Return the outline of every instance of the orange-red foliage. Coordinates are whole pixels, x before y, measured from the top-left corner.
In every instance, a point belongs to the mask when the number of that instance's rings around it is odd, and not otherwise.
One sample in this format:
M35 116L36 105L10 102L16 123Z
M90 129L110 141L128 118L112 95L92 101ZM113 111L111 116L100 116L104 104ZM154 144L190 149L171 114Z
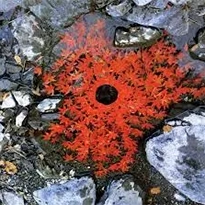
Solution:
M58 93L64 94L65 98L59 110L60 115L59 122L51 124L48 130L44 136L45 140L61 143L63 147L68 151L64 160L77 160L81 162L90 162L94 164L95 173L99 176L105 175L110 171L121 171L125 172L134 162L135 156L137 149L137 138L142 137L145 130L153 128L153 122L157 119L162 120L166 115L166 111L172 103L176 103L181 100L182 94L190 94L200 98L205 91L204 87L197 89L202 85L202 81L195 77L187 80L186 76L189 70L180 68L177 63L181 55L176 50L174 46L162 39L148 49L144 49L137 52L132 50L130 51L120 50L111 47L111 43L106 37L104 29L105 25L103 20L98 20L89 28L84 21L80 21L73 26L70 31L63 36L61 41L65 47L62 51L61 56L53 65L50 71L43 74L43 80L44 88L47 94ZM118 97L116 101L108 105L101 104L95 99L96 89L103 84L108 84L114 86L118 91Z

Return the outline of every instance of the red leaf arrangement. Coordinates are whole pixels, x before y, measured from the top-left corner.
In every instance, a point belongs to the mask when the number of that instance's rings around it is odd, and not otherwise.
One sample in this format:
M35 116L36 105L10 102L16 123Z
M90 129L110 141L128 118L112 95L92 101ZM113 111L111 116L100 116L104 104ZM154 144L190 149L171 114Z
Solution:
M172 103L180 102L182 95L188 94L199 98L203 96L205 89L201 78L197 77L186 79L192 68L186 69L179 68L177 63L182 54L176 51L175 47L163 38L148 49L142 49L138 51L131 50L127 51L112 48L111 44L105 33L105 21L101 19L96 20L90 28L81 18L63 37L61 41L64 45L61 56L53 65L50 71L42 74L43 83L46 94L60 93L64 95L64 99L62 104L59 109L60 116L58 123L52 123L47 131L44 135L44 139L56 143L61 143L67 152L64 158L68 161L75 160L82 162L89 162L97 176L103 176L110 172L120 171L123 172L127 171L134 162L136 151L137 153L137 138L142 137L145 131L153 127L153 122L157 119L162 120L166 115L166 111Z

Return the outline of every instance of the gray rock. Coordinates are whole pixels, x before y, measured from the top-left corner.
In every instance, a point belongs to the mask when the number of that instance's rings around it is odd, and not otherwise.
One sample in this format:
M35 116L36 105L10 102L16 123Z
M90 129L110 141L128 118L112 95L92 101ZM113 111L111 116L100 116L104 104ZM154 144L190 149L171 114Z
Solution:
M0 27L0 53L4 56L11 56L11 49L13 45L14 41L14 37L9 26L8 25L4 25Z
M181 7L171 7L170 9L164 10L160 10L155 8L149 7L145 7L141 6L143 7L133 7L133 8L132 12L125 17L127 20L143 25L147 26L151 26L159 28L165 28L170 34L178 36L182 35L187 34L188 30L188 14L187 12L182 10Z
M1 107L1 109L10 108L12 108L16 106L16 103L11 93L9 93L3 100Z
M170 2L176 5L186 4L190 2L192 2L192 0L169 0Z
M41 53L45 44L45 32L40 26L35 16L34 16L30 14L26 14L22 15L21 13L21 16L17 16L17 18L12 21L12 25L13 29L12 30L14 35L18 42L23 55L27 57L27 60L32 61L34 60L41 55Z
M21 79L21 73L10 73L9 76L12 81L16 81Z
M142 190L136 185L133 179L133 177L129 176L125 176L125 177L119 180L113 181L111 183L107 188L107 189L105 193L100 201L97 205L142 205L143 203L142 198L140 195L142 194Z
M10 80L2 78L1 80L0 78L0 91L8 91L15 90L18 86L18 84L10 81Z
M112 16L115 17L123 16L124 15L129 12L130 9L131 11L132 5L132 1L130 0L123 0L122 2L121 0L119 4L117 4L113 3L108 5L106 8L107 13Z
M17 102L19 106L20 105L24 107L25 107L31 104L32 102L31 96L24 91L12 91L12 93L10 93L4 98L2 103L1 108L11 108L16 106L16 102Z
M3 132L4 128L4 127L1 123L0 125L0 132Z
M16 117L16 123L15 121L16 127L21 127L23 122L27 116L28 115L28 111L26 110L22 110Z
M132 0L134 1L136 5L141 6L143 6L151 2L152 1L154 0Z
M172 42L176 45L177 49L182 50L184 49L184 47L187 43L193 45L193 39L196 39L196 35L200 29L204 27L204 21L203 17L196 14L196 10L194 10L189 12L189 15L192 20L190 21L189 22L189 32L187 34L180 36L172 36ZM191 50L190 52L192 52Z
M6 71L5 64L5 58L0 58L0 76L2 76L5 72Z
M29 86L29 87L33 87L33 82L34 76L33 69L31 68L26 71L21 75L21 79L22 83L23 83Z
M152 2L151 0L150 6L154 8L165 9L165 7L166 7L168 2L170 1L168 0L153 0Z
M32 103L32 99L30 95L24 91L13 91L12 93L14 97L18 104L19 105L23 106L24 107L25 107L31 104Z
M95 204L96 196L96 190L95 185L92 179L88 177L83 177L79 179L72 179L65 183L61 184L55 184L45 188L35 191L34 190L33 196L36 201L39 205L68 205L93 205Z
M24 205L24 202L23 197L19 196L14 193L10 192L2 191L0 193L0 200L3 204L4 205Z
M204 139L205 132L205 111L197 114L192 113L188 115L186 114L180 116L179 119L181 119L185 122L189 123L189 126L181 126L173 127L171 132L160 134L160 135L149 140L146 145L146 150L147 158L151 165L155 167L166 179L182 193L193 201L203 204L205 204L205 137Z
M204 125L205 127L205 113L198 114L192 113L191 112L188 116L184 116L183 119L183 121L185 121L192 124L193 125Z
M149 46L156 42L161 36L162 34L158 29L146 27L138 26L134 27L130 27L129 29L125 29L121 27L116 29L115 37L115 41L114 42L115 46L124 47L134 46L139 47L144 47Z
M57 107L58 103L62 100L60 99L45 99L39 103L37 107L37 110L40 112L49 112L54 111Z
M8 74L9 73L17 73L21 72L22 68L20 65L10 64L11 63L6 63L5 66Z
M4 134L2 133L0 133L0 154L3 148L4 142L4 140L3 142L4 138Z
M8 133L4 134L5 133L0 132L0 154L1 152L3 149L3 148L8 142L10 138L10 135Z
M205 8L204 4L205 6L205 1L203 0L198 0L197 2L197 6L195 8L195 13L199 16L204 16L205 14ZM194 6L194 1L193 4Z
M190 48L191 55L195 58L201 60L205 61L205 29L202 29L204 30L200 30L202 31L198 33L197 38L197 43Z
M16 7L17 6L22 4L23 2L23 0L5 0L7 1L3 0L0 0L0 6L1 4L0 8L0 12L5 12Z
M0 122L3 122L5 118L5 112L2 110L0 110ZM0 132L1 132L1 131L0 130Z
M59 119L59 113L45 113L47 114L42 114L41 117L43 120L47 120L50 121Z
M39 4L33 6L29 6L30 10L38 17L43 21L49 24L54 29L59 29L66 26L70 25L74 22L75 18L84 13L86 13L90 10L90 6L91 4L90 0L42 0L42 1L38 3Z
M189 34L189 32L193 33L192 28L188 28L192 25L199 27L203 26L204 24L203 18L195 18L198 17L202 17L205 13L205 0L193 1L173 1L174 5L168 8L167 7L168 0L162 1L164 0L141 0L143 1L137 0L133 0L137 5L131 6L131 9L126 9L128 5L124 4L125 0L124 1L120 1L120 3L107 6L107 13L112 16L116 17L116 16L144 26L150 26L159 28L163 28L168 31L172 35L177 36L181 36ZM188 4L187 10L181 5Z

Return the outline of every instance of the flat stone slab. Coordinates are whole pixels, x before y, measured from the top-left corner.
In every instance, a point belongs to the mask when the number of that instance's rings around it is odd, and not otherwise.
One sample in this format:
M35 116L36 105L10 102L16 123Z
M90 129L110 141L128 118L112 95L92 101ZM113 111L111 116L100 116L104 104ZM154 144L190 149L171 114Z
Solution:
M100 201L97 205L141 205L143 204L142 191L140 187L135 183L132 176L126 175L124 177L118 180L113 180L109 185L106 190L106 191Z
M87 177L83 177L79 179L72 179L65 183L61 184L55 184L36 191L33 194L34 198L39 205L93 205L95 204L96 196L96 190L95 185L92 179L92 178Z
M166 132L152 138L147 142L146 147L146 152L149 163L153 166L174 186L182 193L193 201L203 204L205 204L205 138L205 113L203 112L196 113L198 114L191 113L187 116L182 117L181 119L185 125L185 126L180 125L172 128L171 132ZM171 124L175 121L168 123Z

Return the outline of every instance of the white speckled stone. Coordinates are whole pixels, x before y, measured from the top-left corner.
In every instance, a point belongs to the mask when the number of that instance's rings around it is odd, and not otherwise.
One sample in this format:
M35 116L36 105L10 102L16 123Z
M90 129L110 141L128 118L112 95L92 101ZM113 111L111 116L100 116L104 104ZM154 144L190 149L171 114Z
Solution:
M45 99L39 103L37 107L37 110L40 112L48 112L52 111L56 109L57 105L61 100L62 99Z
M193 201L198 203L205 204L205 136L205 116L203 116L203 113L199 114L190 113L188 116L181 117L180 119L189 123L190 125L173 127L173 128L170 132L161 134L149 140L146 145L146 152L149 163L153 166L173 185L182 193Z
M0 199L3 205L24 205L24 202L23 197L19 196L14 193L10 192L1 192L0 195Z
M61 184L55 184L36 191L33 194L34 198L39 205L93 205L95 204L96 196L96 190L94 182L92 178L86 177L82 177L78 179L72 179L65 183Z
M151 2L153 0L132 0L134 1L136 5L141 6L143 6Z

